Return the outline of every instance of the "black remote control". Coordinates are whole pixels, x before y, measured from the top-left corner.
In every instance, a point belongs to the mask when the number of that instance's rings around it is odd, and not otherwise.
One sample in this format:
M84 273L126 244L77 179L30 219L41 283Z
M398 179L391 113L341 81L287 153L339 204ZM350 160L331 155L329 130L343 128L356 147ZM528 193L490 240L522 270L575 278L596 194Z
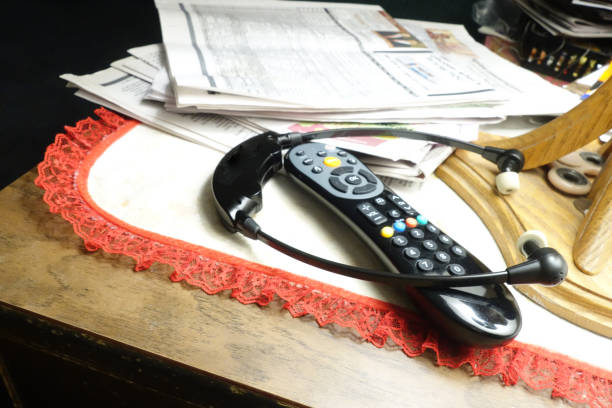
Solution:
M386 186L358 159L347 151L319 143L305 143L289 149L285 157L285 169L300 185L323 201L358 233L382 260L392 273L432 275L459 275L490 272L481 262ZM499 284L452 288L406 288L417 306L430 317L448 334L462 343L491 347L506 343L517 335L521 326L520 312L514 298L505 285Z

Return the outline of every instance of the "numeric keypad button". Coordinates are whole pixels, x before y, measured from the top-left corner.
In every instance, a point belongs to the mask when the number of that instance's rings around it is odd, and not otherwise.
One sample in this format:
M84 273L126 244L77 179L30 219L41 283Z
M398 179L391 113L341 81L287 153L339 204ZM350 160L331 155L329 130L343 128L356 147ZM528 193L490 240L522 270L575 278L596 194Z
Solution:
M465 275L466 271L465 270L461 265L457 264L450 264L447 268L448 271L453 275L459 275L457 276Z
M415 239L421 239L424 237L424 233L422 230L415 228L410 230L410 235Z
M448 235L444 234L440 234L438 237L438 239L441 243L445 245L449 245L453 244L453 242L451 238Z
M417 267L421 270L427 272L433 270L434 266L433 262L429 259L419 259L417 262Z
M397 235L392 238L392 243L394 246L401 247L406 246L408 243L408 241L406 237L401 235Z
M441 231L439 229L432 224L430 223L428 223L425 228L430 232L434 234L437 234Z
M438 247L438 245L432 240L424 240L422 244L424 248L430 251L436 251Z
M439 251L435 253L435 258L440 262L444 263L448 263L449 262L451 258L450 255L445 252L441 251Z
M452 252L456 255L462 257L466 256L467 252L464 248L458 245L455 245L451 247L451 252Z
M403 255L406 257L410 259L418 259L420 256L420 252L417 248L413 247L409 247L405 249L404 248Z

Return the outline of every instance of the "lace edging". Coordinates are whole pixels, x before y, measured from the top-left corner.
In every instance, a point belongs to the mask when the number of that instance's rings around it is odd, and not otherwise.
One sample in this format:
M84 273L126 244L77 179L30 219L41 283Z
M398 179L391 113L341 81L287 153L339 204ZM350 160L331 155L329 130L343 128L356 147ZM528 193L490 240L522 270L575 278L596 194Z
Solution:
M113 218L95 205L86 192L86 176L95 159L113 142L138 123L120 116L103 108L95 110L99 120L88 118L78 122L75 127L65 127L65 134L58 134L53 144L48 147L44 159L39 165L35 183L45 190L43 199L49 206L51 212L58 213L73 225L74 230L84 241L86 248L91 251L99 249L132 257L136 262L135 270L148 269L155 261L169 265L175 270L169 277L174 282L183 281L211 294L229 290L234 298L244 304L255 303L264 307L277 297L283 301L283 306L294 317L312 315L321 327L331 323L355 330L364 339L380 349L390 340L399 345L406 355L413 357L430 350L434 352L437 364L453 368L468 364L475 375L498 375L506 386L522 381L534 390L551 389L551 397L560 397L596 408L612 407L612 373L541 348L515 341L497 348L485 349L458 345L444 338L418 315L393 305L283 271L263 266L225 254L137 229Z

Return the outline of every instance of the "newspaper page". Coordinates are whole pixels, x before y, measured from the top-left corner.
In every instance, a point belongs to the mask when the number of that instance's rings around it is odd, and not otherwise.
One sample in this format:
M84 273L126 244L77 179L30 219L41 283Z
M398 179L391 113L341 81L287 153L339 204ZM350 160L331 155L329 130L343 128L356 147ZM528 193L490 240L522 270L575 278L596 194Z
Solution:
M330 111L408 107L414 105L503 100L506 96L474 76L457 69L438 53L433 53L378 6L334 3L261 1L256 2L236 1L193 0L181 3L170 0L157 0L169 71L175 85L174 90L178 106L199 104L198 99L206 90L258 98Z
M93 74L80 76L69 74L62 74L61 78L97 97L119 107L130 116L153 126L170 132L193 142L205 145L214 149L224 152L255 134L253 131L221 116L212 114L179 114L165 111L159 103L142 99L150 84L143 80L111 67Z
M397 20L412 31L426 37L420 37L430 48L442 53L457 68L479 77L491 87L502 90L509 96L509 100L496 105L494 109L499 116L539 115L558 115L566 112L578 104L581 100L574 93L552 84L533 72L523 68L501 57L473 39L462 25L403 19ZM418 33L419 28L424 31ZM432 39L430 43L426 38Z
M162 43L157 43L128 49L128 53L133 56L143 61L156 69L160 69L166 65L166 58L164 49Z
M288 105L280 103L274 104L260 99L226 94L212 93L203 96L201 100L208 99L214 100L211 108L204 105L180 108L176 106L174 95L167 70L164 65L157 72L144 98L164 102L167 110L179 113L189 113L208 112L232 116L238 121L242 117L264 118L260 120L254 118L251 123L257 125L257 121L268 122L278 119L283 120L293 120L317 122L347 122L378 123L383 122L406 123L446 122L457 123L496 123L503 120L495 106L482 103L468 103L423 107L417 106L407 109L378 110L354 112L328 113L313 112L306 108L301 112L288 112L283 109ZM125 65L114 63L110 65L131 73L135 73L125 69ZM266 107L275 109L270 111L260 110ZM261 128L266 129L270 122Z
M153 81L159 70L159 69L148 64L142 60L132 56L112 62L110 66L120 70L143 80L150 83Z
M323 123L311 124L277 120L266 123L267 127L255 125L245 118L227 119L221 116L201 113L191 115L166 112L160 103L143 100L143 96L149 86L148 82L116 69L111 68L89 75L77 76L68 73L61 76L72 85L79 87L76 95L92 102L102 105L172 134L193 142L224 152L234 145L251 136L263 131L272 130L279 133L294 132L305 132L319 129L364 126L356 123ZM407 180L423 181L453 150L426 142L382 136L377 138L346 137L329 140L327 142L365 155L362 160L371 165L376 174ZM477 125L440 124L416 125L394 125L388 124L376 126L395 127L429 133L446 135L464 140L473 140L477 135Z

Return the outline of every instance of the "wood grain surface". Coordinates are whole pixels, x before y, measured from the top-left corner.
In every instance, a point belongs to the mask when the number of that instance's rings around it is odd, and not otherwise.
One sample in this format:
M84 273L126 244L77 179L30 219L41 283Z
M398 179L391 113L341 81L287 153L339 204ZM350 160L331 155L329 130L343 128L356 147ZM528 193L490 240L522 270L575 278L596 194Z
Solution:
M353 333L332 325L321 329L312 318L293 318L276 303L266 307L240 304L225 294L211 296L190 286L170 283L168 267L157 264L144 272L134 272L132 260L123 256L88 252L69 224L58 215L50 214L39 189L32 183L36 173L32 170L0 193L0 302L76 327L103 342L108 339L178 362L196 371L213 375L244 387L269 394L289 405L325 407L370 407L374 406L439 407L510 407L563 406L563 400L551 399L547 390L536 392L520 386L505 387L494 377L484 378L471 376L467 368L449 369L435 365L430 355L410 359L391 345L381 350L364 342Z
M609 247L609 241L598 242L590 249L595 251L590 257L592 266L600 267L599 273L584 274L576 265L572 253L579 229L584 225L584 214L574 206L575 197L558 192L550 186L546 179L545 170L541 168L525 171L520 174L521 189L511 195L503 196L497 193L494 186L497 168L483 159L459 150L437 169L436 174L465 200L479 215L495 239L507 264L512 265L524 261L515 244L519 236L527 230L540 230L546 235L550 246L558 250L568 263L569 270L567 278L561 285L553 287L538 285L516 285L518 289L536 302L556 314L578 325L608 337L612 337L612 287L611 254L599 251L602 246L604 250ZM590 223L591 231L595 238L609 236L612 220L608 215L611 206L604 204L598 218ZM494 136L481 134L481 138L488 145Z
M577 267L583 272L587 274L612 273L612 155L605 163L600 173L593 183L591 191L588 196L591 205L578 229L572 253Z
M612 81L606 81L597 91L570 111L539 127L518 137L497 140L490 142L490 145L504 148L512 148L521 150L525 157L524 170L535 168L549 163L591 142L612 128Z

